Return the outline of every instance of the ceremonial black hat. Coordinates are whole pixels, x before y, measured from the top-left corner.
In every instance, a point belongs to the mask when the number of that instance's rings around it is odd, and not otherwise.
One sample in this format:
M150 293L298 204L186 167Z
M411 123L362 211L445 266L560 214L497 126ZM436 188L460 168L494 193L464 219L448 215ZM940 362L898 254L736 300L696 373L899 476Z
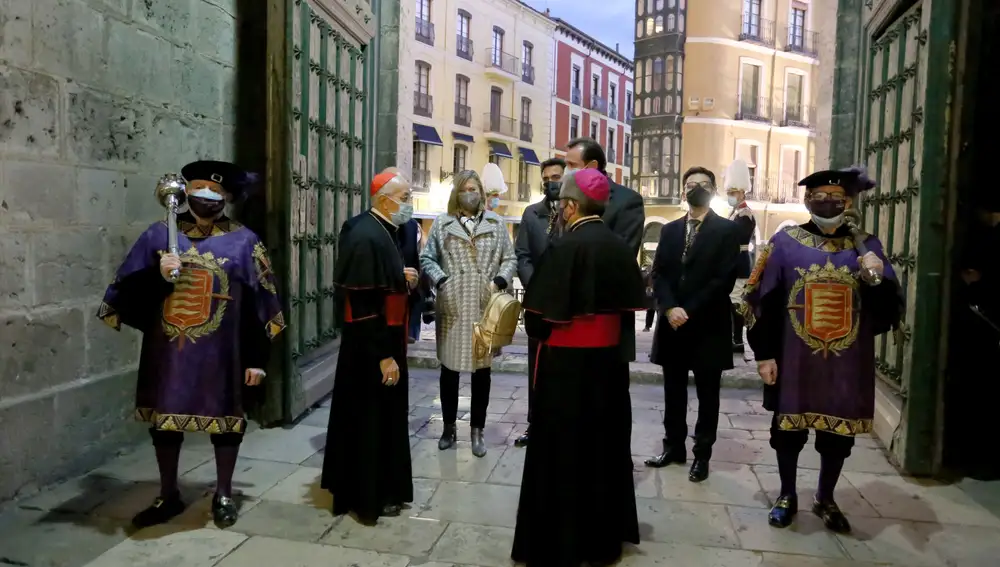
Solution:
M828 170L816 172L798 182L798 186L804 186L808 190L829 186L835 186L842 187L847 195L852 197L875 186L874 182L868 178L863 168L856 167L837 170Z
M186 181L191 182L196 180L211 181L217 183L235 199L242 195L254 177L233 163L220 161L204 160L186 164L180 172Z

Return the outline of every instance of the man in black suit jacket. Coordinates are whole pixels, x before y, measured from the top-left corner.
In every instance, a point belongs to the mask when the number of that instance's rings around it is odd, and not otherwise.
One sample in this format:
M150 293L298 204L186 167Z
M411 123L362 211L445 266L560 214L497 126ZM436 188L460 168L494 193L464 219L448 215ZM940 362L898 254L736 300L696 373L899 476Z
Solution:
M733 368L730 293L736 281L736 269L740 251L737 226L732 222L715 214L708 205L716 192L715 175L705 168L693 167L684 174L683 179L689 210L688 214L666 225L661 232L654 262L654 293L659 314L653 348L652 362L663 366L665 398L663 454L645 461L648 466L657 467L686 462L686 419L688 372L693 370L699 404L697 423L695 427L694 460L689 475L691 482L701 482L708 477L712 447L716 439L719 415L721 378L722 371Z
M611 180L609 201L601 220L617 235L625 240L638 262L638 257L641 246L645 218L643 198L636 192ZM607 158L604 151L598 142L591 138L575 138L567 144L567 154L565 158L567 171L590 168L597 169L606 175ZM630 362L636 360L635 314L624 315L620 345L624 356Z
M399 238L405 267L414 268L420 271L419 253L420 249L420 228L417 220L411 219L399 228ZM409 325L409 343L419 341L421 308L423 304L423 294L417 291L409 295L410 302L411 318Z

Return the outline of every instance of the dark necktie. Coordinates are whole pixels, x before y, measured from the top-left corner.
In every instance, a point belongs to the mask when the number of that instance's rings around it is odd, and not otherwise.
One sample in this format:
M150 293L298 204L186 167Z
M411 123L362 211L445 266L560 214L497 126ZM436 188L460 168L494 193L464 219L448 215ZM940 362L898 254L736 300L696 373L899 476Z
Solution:
M685 259L700 227L701 221L696 219L688 219L687 228L684 248L682 256L682 260Z

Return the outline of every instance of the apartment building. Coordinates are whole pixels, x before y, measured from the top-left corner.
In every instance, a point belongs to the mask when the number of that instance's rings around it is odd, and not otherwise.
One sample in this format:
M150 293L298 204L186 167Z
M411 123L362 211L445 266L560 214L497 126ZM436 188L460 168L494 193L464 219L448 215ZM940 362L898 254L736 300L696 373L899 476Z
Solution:
M588 136L598 140L605 149L608 160L607 173L617 183L629 185L631 175L631 122L634 91L632 62L604 44L563 20L553 17L555 24L555 90L552 102L552 146L558 155L564 152L568 141L579 136Z
M468 168L480 172L488 161L499 164L509 187L497 212L513 223L518 222L525 206L540 197L540 162L550 157L551 98L553 75L553 35L556 24L549 17L516 0L404 0L400 12L397 166L411 172L415 197L415 216L423 220L425 232L433 218L445 211L454 173Z
M750 197L759 213L760 238L766 238L782 225L803 219L802 193L795 183L817 165L827 165L832 85L833 47L836 29L836 2L803 0L636 0L636 93L633 144L633 187L647 199L647 218L669 220L682 214L680 176L689 166L704 165L720 175L731 161L738 158L749 163L754 184Z

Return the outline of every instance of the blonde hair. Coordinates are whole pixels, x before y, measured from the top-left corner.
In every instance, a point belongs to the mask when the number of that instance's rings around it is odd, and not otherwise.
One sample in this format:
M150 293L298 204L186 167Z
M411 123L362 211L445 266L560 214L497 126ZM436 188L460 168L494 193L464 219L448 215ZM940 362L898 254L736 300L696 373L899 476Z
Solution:
M460 215L461 209L458 198L464 187L470 181L474 181L478 187L481 198L477 213L481 213L485 209L486 203L486 196L480 176L474 170L464 170L454 175L454 181L452 191L449 198L447 209L448 214L456 217Z

